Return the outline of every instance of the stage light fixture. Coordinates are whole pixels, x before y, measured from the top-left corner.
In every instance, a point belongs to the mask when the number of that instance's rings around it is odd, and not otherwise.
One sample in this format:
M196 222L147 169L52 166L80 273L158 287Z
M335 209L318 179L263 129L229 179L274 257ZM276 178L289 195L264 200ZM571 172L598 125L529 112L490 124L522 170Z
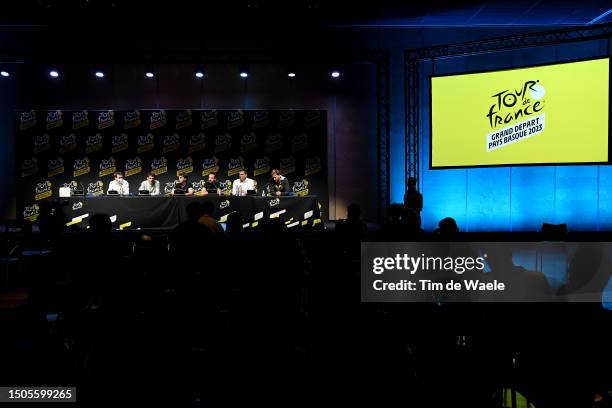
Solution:
M4 70L0 71L0 76L5 77L5 78L10 77L10 73L7 71Z
M330 76L334 79L338 79L341 75L341 73L339 71L335 70L331 72Z
M292 71L287 74L289 78L294 78L296 77L296 73Z
M203 79L205 75L204 70L201 66L197 66L199 67L196 67L195 72L194 74L196 78L201 79Z
M154 78L155 75L153 71L152 70L148 70L145 72L145 76L150 79L153 78Z
M240 77L243 78L247 78L248 76L248 72L244 71L241 71L240 73Z
M52 78L58 78L60 76L59 71L55 69L51 69L49 72L49 76Z
M95 76L98 78L104 78L105 75L103 71L98 70L98 71L95 72Z

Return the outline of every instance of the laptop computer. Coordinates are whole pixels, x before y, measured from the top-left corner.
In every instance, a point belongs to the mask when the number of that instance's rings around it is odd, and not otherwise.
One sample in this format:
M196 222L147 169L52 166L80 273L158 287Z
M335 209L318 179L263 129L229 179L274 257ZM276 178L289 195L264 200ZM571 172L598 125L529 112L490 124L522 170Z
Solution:
M150 194L149 190L139 190L138 193L138 195L142 196L146 196L150 195Z

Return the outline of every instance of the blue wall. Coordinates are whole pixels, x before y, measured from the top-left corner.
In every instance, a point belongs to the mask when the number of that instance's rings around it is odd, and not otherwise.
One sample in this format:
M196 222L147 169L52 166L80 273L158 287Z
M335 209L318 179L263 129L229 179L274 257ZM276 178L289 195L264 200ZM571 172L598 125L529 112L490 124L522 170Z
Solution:
M598 231L612 229L612 166L540 166L429 170L429 120L429 75L481 70L490 70L603 56L608 55L607 41L597 40L578 43L533 48L461 57L439 59L422 63L420 128L421 152L420 187L424 197L423 223L426 230L433 230L440 219L449 216L455 218L463 231L538 231L543 223L567 223L570 230Z

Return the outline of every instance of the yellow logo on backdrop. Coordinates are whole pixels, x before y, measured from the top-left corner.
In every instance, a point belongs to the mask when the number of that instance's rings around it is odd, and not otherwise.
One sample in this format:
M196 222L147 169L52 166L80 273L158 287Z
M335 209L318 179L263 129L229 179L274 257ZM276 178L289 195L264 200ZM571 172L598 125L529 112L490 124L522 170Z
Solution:
M126 161L125 170L125 177L128 177L137 174L141 173L143 170L142 165L142 161L139 157L135 157Z
M21 170L21 177L27 177L35 174L38 173L38 162L37 158L33 157L32 158L24 159L22 163Z
M43 182L37 183L36 187L35 188L35 200L38 201L52 196L52 183L49 181L45 181Z
M39 213L39 208L38 204L35 204L31 206L25 206L23 212L23 218L28 221L33 222L37 220Z

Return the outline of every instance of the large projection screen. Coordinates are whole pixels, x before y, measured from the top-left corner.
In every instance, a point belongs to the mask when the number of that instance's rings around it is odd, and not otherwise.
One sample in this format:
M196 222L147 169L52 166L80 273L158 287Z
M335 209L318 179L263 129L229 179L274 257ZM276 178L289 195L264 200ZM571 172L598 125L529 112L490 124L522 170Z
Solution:
M430 81L431 90L430 169L447 168L530 165L583 164L608 163L609 97L609 58L602 58L504 70L453 75L431 76Z

